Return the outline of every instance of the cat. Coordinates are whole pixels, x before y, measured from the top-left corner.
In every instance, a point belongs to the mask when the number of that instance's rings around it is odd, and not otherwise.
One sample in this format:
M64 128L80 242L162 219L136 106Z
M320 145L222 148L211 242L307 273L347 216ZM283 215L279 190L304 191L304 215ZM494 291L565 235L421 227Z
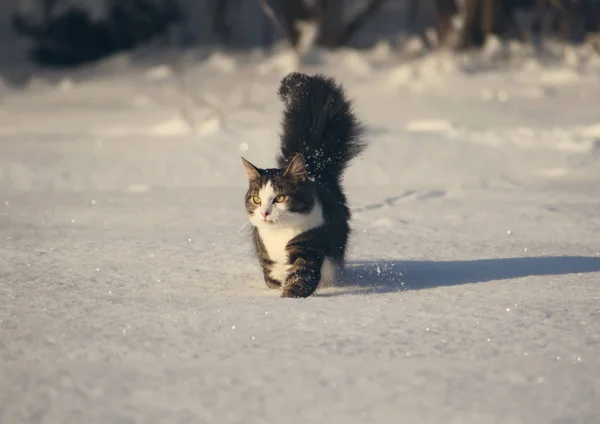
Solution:
M242 157L249 181L249 187L244 199L249 219L252 226L253 242L268 287L282 290L281 297L307 297L313 294L319 285L333 285L344 265L345 253L350 231L349 222L351 215L341 184L343 173L350 161L361 153L366 146L362 138L364 127L358 121L352 109L353 102L347 99L342 86L319 73L312 76L293 71L281 80L278 94L285 107L282 121L281 150L276 159L278 168L260 169Z

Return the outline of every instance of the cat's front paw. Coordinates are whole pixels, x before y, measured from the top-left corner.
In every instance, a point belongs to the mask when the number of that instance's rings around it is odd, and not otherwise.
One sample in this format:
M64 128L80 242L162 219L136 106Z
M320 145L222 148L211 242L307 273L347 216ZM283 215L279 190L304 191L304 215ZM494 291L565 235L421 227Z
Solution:
M273 289L281 289L281 285L282 286L280 282L269 278L265 279L265 281L268 288Z
M305 298L310 296L314 291L298 285L292 285L284 288L281 297L284 298Z

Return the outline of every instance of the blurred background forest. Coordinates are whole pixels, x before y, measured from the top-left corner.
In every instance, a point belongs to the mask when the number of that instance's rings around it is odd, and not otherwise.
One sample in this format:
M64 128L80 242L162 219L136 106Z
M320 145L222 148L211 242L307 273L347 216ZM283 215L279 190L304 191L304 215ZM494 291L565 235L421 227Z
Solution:
M482 47L490 36L531 44L540 49L547 38L572 43L587 43L600 53L600 0L202 0L4 0L0 21L0 46L5 59L20 45L28 57L40 66L57 67L75 66L153 42L181 46L208 45L235 50L272 46L283 39L301 55L314 45L329 48L345 46L364 48L384 39L397 46L410 39L419 40L426 52L444 48L460 50Z

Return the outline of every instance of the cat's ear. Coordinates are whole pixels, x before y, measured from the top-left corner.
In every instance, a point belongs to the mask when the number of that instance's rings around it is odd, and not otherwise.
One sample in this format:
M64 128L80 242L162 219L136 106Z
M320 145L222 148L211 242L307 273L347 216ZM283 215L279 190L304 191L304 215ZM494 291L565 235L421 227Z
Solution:
M304 158L302 154L297 154L293 158L284 172L283 177L291 179L295 181L301 182L305 181L306 177L306 169L305 162Z
M242 156L242 161L244 165L250 182L257 181L260 179L260 170L244 158Z

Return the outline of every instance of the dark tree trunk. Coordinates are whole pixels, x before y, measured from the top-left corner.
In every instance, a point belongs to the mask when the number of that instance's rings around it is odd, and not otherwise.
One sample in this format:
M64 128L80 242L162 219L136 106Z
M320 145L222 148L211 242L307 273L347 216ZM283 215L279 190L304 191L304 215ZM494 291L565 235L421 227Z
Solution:
M509 20L509 16L503 8L507 4L497 0L465 0L464 4L465 22L462 30L460 48L479 47L484 45L488 35L493 33L504 37Z
M268 3L272 4L276 14L281 15L281 22L286 32L286 35L293 46L297 46L300 37L300 33L297 24L303 21L308 21L313 19L313 15L303 0L274 0Z
M481 0L464 0L464 22L461 34L460 48L465 49L475 46L482 46L485 40L485 36L480 25L481 17Z
M344 27L343 18L344 2L337 0L318 0L316 4L316 17L319 28L319 35L317 39L317 43L323 46L334 47L339 45L345 29Z
M444 45L446 42L452 28L452 17L458 12L458 8L454 0L434 0L432 5L433 9L432 12L434 23L439 45Z
M218 0L214 6L213 23L213 30L215 35L226 44L230 41L231 37L232 27L229 17L231 2L230 0Z
M338 45L342 45L347 44L350 40L378 11L383 4L384 4L385 0L371 0L364 9L355 16L345 27L337 43Z

